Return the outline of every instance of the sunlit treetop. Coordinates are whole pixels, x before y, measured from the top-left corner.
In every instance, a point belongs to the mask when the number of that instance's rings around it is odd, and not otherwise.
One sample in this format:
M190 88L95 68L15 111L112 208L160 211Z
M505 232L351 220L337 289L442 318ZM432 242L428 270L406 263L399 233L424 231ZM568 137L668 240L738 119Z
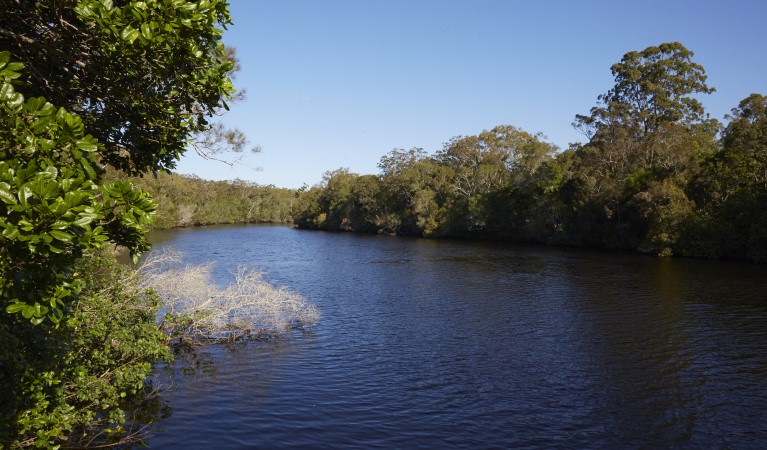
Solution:
M671 42L649 47L641 51L632 51L625 54L620 62L613 65L611 69L616 84L607 93L598 96L598 105L591 109L590 115L577 115L574 125L590 138L597 134L602 127L613 125L634 128L639 136L647 135L665 124L680 123L692 124L707 118L703 106L693 95L698 94L708 94L715 91L706 84L706 77L704 67L692 61L693 53L678 42Z

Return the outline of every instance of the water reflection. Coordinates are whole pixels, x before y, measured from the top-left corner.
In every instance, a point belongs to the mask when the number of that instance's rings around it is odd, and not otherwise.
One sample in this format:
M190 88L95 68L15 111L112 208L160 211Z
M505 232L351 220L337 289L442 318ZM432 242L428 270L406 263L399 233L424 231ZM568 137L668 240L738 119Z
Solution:
M168 241L187 252L191 261L215 259L222 282L238 264L265 270L269 280L297 291L319 306L324 317L311 334L282 342L209 349L191 359L196 371L172 373L177 387L167 398L175 411L149 443L160 448L201 447L444 448L572 448L761 447L767 440L767 389L762 381L767 367L767 279L763 266L705 261L663 260L646 256L453 241L436 241L298 231L282 227L227 228L181 232Z

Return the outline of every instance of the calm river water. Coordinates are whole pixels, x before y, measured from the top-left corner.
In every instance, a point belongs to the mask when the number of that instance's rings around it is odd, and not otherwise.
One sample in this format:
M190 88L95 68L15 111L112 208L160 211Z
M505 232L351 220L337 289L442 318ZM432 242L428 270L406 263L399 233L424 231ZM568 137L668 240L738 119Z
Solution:
M227 283L238 266L263 269L270 281L296 291L320 307L322 321L307 332L276 341L207 348L179 358L175 371L157 368L157 379L174 387L163 395L170 416L152 426L153 436L146 442L153 448L429 448L766 448L767 438L767 266L711 261L660 259L648 256L474 242L444 241L306 231L276 226L194 228L165 234L155 248L171 245L186 253L188 262L214 261L219 282Z

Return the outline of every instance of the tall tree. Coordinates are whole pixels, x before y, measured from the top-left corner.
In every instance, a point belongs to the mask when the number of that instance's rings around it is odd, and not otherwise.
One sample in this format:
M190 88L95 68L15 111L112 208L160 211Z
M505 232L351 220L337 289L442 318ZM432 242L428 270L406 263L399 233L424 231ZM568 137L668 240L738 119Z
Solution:
M706 84L705 69L692 60L693 53L679 43L673 42L626 53L620 62L611 67L616 83L607 93L599 96L597 105L586 115L578 115L573 125L590 139L586 144L575 147L571 176L564 186L565 202L574 206L569 222L572 240L596 245L635 248L648 242L656 242L665 247L657 249L650 245L643 246L649 251L664 251L679 234L678 229L660 231L659 220L674 211L675 223L680 223L690 209L684 190L695 165L712 149L718 123L708 118L702 105L693 95L715 91ZM648 233L664 238L648 238Z
M626 53L620 62L613 65L610 70L615 78L615 87L598 97L598 105L591 109L590 115L577 115L574 125L591 139L606 126L617 125L629 129L642 138L665 124L676 123L690 124L703 120L706 116L702 104L691 95L702 93L708 94L715 91L706 84L706 78L704 67L692 61L694 53L676 41L649 47L639 52L635 51Z

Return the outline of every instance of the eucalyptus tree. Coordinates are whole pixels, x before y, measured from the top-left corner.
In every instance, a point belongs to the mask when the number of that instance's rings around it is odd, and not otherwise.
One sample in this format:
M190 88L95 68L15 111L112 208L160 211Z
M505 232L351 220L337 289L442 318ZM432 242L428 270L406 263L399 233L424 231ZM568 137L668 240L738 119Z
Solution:
M598 97L598 104L586 115L577 115L573 125L588 138L588 143L575 147L575 163L564 192L574 201L572 224L578 224L573 234L588 237L592 244L626 247L639 247L652 223L657 223L666 214L648 207L648 198L657 198L650 193L673 192L674 200L652 201L650 205L663 205L670 201L676 205L688 204L684 191L696 164L714 149L718 122L709 118L696 95L710 93L715 90L707 85L704 67L693 61L693 53L677 41L626 53L620 61L610 68L616 82L612 88ZM673 210L689 211L687 206ZM671 178L671 184L663 182ZM666 234L678 235L677 231Z
M616 84L606 93L598 96L598 105L592 108L589 115L577 115L574 125L591 140L607 127L616 126L629 129L641 138L667 124L674 123L690 124L699 122L706 118L705 110L699 100L692 95L701 93L709 94L715 91L705 83L707 78L703 67L692 60L694 53L676 41L648 47L641 51L632 51L625 54L620 61L610 68Z
M541 134L534 135L511 125L504 125L470 136L458 136L447 142L435 156L436 161L452 170L453 176L451 185L454 193L454 199L450 221L456 233L471 233L484 232L488 224L488 219L491 214L495 222L503 222L496 212L504 207L498 204L505 198L508 202L513 202L509 195L522 195L534 182L536 173L541 165L552 160L557 147L545 142ZM494 228L504 227L501 223ZM503 189L504 195L498 195Z

